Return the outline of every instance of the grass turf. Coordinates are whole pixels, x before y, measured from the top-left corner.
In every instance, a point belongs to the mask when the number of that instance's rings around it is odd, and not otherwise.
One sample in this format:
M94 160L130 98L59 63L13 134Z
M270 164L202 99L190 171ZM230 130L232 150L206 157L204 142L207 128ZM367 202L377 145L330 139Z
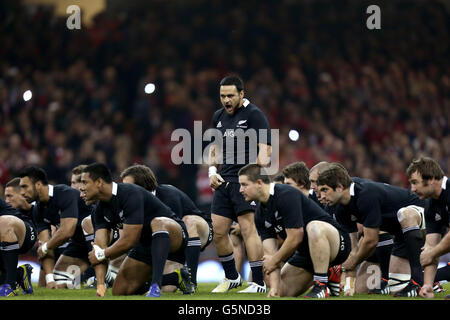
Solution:
M108 289L106 296L102 298L96 296L96 289L76 289L72 290L64 289L55 290L37 287L34 283L34 293L31 295L22 295L20 289L17 297L0 297L0 300L8 299L9 300L149 300L143 295L121 296L112 296L111 289ZM237 293L241 288L231 290L227 293L221 294L214 294L210 292L218 283L199 283L198 292L192 295L184 295L179 292L171 293L164 293L160 299L167 300L183 300L187 301L192 300L264 300L268 299L265 293L251 294L243 294ZM358 294L352 297L345 297L341 295L340 297L330 297L329 300L412 300L416 299L425 300L420 297L412 298L398 298L391 295L378 295ZM440 300L444 299L446 295L450 293L450 283L445 283L443 286L446 292L435 294L434 300ZM302 296L295 298L270 298L270 300L307 300Z

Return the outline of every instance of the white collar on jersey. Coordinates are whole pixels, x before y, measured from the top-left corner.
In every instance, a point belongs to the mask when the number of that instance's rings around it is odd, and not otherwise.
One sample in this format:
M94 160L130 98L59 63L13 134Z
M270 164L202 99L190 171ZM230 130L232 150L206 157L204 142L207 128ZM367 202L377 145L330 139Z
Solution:
M355 189L354 191L355 185L355 184L356 183L352 182L350 188L350 195L353 196L355 195Z
M309 192L310 195L313 195L314 191L313 189L310 189Z
M116 196L117 194L118 186L116 182L112 182L112 194Z
M48 193L49 197L53 197L54 193L54 186L49 184L48 187Z
M270 182L270 186L269 193L270 195L274 195L274 190L275 184L273 181L271 184Z
M156 195L156 190L154 190L152 191L151 192L155 197Z
M244 98L243 101L243 106L246 107L250 104L250 101L248 99Z
M443 178L442 185L442 189L445 190L446 188L446 186L448 178L449 177L445 176Z

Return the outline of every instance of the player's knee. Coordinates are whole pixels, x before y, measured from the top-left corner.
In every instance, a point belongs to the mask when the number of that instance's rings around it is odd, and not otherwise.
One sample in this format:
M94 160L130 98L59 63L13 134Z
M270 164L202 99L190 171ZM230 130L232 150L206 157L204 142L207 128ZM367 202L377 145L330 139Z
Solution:
M172 219L164 217L156 217L158 218L154 218L151 222L151 226L152 232L162 231L166 231L170 232L171 226L174 226L170 223L173 222L171 221L176 222L172 220Z
M220 240L228 238L228 235L229 229L224 226L219 224L220 225L213 225L214 235L214 241Z
M241 229L241 233L244 238L257 234L256 228L253 221L252 221L242 220L244 221L240 221L239 224Z
M182 219L185 224L187 231L190 237L195 237L199 236L200 221L195 217L191 216L184 216L183 219Z
M324 237L325 233L325 228L323 224L318 221L311 221L306 227L306 233L307 231L309 241L313 241L321 238Z
M0 216L0 240L3 241L8 240L5 238L8 238L14 234L14 224L12 220L8 217L4 216Z
M87 234L93 234L94 232L94 230L92 222L91 217L87 217L82 220L81 224L83 231Z
M127 286L127 283L123 281L122 282L120 277L116 277L116 280L115 280L111 291L113 296L118 296L129 295L133 293L129 291L130 286Z
M420 224L420 215L416 210L406 207L408 208L403 208L398 211L397 216L399 222L403 227L405 226L418 225Z

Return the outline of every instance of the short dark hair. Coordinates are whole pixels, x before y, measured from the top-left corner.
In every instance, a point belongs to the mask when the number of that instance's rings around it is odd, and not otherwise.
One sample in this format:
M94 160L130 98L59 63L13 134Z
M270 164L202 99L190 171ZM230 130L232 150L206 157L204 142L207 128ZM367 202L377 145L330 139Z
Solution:
M6 187L11 187L16 189L20 187L20 179L21 178L17 177L15 178L14 178L8 182L7 183L5 186Z
M438 162L432 158L428 157L421 157L418 159L416 159L411 162L406 171L407 178L410 179L412 174L417 171L421 176L423 180L429 180L433 179L439 180L444 177L444 173Z
M317 180L317 184L318 186L322 185L326 185L330 187L334 190L341 184L345 189L350 187L352 181L350 176L345 168L341 164L337 163L331 163L329 167L320 173Z
M224 86L233 85L235 86L238 92L240 92L245 89L244 88L243 80L238 76L236 75L231 75L224 77L220 82L220 86Z
M18 177L22 178L27 177L31 180L33 184L37 183L39 181L43 183L41 184L48 185L48 180L46 172L41 168L39 167L34 166L30 166L23 169L19 172Z
M149 191L154 191L158 185L156 177L152 170L148 167L144 165L132 165L121 172L120 176L122 179L127 176L133 177L134 183L144 188Z
M82 173L89 173L90 178L94 181L100 178L106 182L107 183L112 183L112 177L111 173L109 169L105 164L96 162L88 165L83 169Z
M73 175L78 175L82 174L83 170L87 165L82 164L80 165L79 165L73 168L71 172L72 172Z
M295 162L286 166L282 171L283 174L285 178L289 178L295 181L299 186L303 186L308 189L309 189L311 184L309 178L309 169L305 163L303 162Z
M281 173L279 174L277 174L273 179L274 182L279 182L284 183L285 178L283 174Z
M271 182L269 177L263 167L257 164L247 164L247 165L241 168L238 173L238 176L245 175L247 176L249 180L253 182L257 182L258 179L261 179L263 183L268 184Z

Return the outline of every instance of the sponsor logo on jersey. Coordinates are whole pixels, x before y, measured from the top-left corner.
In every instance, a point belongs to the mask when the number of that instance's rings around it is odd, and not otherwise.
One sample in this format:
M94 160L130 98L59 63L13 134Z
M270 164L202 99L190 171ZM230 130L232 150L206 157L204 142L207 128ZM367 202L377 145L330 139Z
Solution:
M222 126L222 124L220 120L216 126L217 128L221 128Z
M234 137L235 135L234 129L228 129L224 132L223 137Z
M283 231L283 227L281 225L277 225L274 229L275 229L276 233L279 233Z
M275 215L276 220L278 220L282 219L281 215L280 217L278 211L276 211L274 215Z
M241 120L239 121L238 122L238 123L236 127L245 129L248 128L247 123L246 125L247 120Z

